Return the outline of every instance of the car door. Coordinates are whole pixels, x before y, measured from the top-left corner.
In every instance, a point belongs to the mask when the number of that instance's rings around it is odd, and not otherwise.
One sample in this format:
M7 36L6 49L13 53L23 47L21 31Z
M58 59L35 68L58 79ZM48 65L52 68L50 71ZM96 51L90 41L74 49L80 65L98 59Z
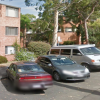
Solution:
M41 58L37 58L39 59L35 62L38 63L39 67L40 65L47 73L46 61L45 62L45 57L39 57Z
M45 58L45 63L46 69L48 73L52 74L54 68L51 62L48 58Z
M10 72L9 74L11 79L14 80L16 76L16 65L15 64L11 64L9 71L10 69L9 73Z
M72 52L72 54L71 59L75 61L80 64L81 64L82 61L84 61L84 57L82 53L77 49L73 49Z

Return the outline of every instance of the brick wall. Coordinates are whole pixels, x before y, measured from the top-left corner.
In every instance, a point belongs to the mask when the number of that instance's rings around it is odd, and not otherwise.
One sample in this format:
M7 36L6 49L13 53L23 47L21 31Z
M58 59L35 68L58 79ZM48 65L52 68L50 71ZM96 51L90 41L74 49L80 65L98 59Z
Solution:
M1 11L0 11L2 16L0 16L0 55L7 57L8 61L14 60L14 55L6 55L5 52L5 46L12 46L15 41L17 40L17 43L20 44L20 8L19 11L19 17L18 18L12 17L7 17L6 14L6 5L0 5L1 7ZM18 27L18 35L14 36L9 36L5 35L6 27L6 26L13 27Z
M62 42L59 43L61 44L65 41L75 41L77 43L75 44L80 44L79 38L76 34L75 32L65 32L65 29L64 32L58 32L58 34L56 35L60 36L60 37L62 41ZM64 24L63 26L64 30L67 26L67 28L70 27L68 28L72 27L70 23L66 23L68 24Z

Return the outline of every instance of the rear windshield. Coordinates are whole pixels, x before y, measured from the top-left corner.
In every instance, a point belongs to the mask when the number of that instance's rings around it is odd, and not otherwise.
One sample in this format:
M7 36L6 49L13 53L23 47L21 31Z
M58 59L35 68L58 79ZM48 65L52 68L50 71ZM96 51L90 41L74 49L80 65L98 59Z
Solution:
M38 65L22 65L18 66L18 72L44 72L44 70Z
M80 49L83 54L85 55L89 55L100 54L100 50L98 48L94 47L90 47L86 48L82 48Z

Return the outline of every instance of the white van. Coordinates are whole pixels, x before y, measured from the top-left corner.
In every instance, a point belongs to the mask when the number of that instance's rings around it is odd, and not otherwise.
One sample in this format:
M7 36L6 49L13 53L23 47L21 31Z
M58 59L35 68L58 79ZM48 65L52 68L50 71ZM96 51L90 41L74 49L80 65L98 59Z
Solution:
M96 45L94 44L89 44L87 45L63 45L52 47L50 50L49 55L64 55L75 61L80 64L85 66L86 67L90 70L96 69L100 69L100 50L94 46Z

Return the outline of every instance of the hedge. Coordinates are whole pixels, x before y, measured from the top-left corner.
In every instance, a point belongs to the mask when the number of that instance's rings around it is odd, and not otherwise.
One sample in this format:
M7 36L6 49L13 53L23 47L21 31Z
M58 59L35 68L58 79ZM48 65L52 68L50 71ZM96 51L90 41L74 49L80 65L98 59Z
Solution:
M36 56L37 57L41 55L46 55L48 51L49 51L51 47L50 44L43 42L40 41L38 42L31 41L28 45L28 49L29 51L34 52L34 53Z
M2 56L0 56L0 64L3 63L7 63L8 61L6 57Z

